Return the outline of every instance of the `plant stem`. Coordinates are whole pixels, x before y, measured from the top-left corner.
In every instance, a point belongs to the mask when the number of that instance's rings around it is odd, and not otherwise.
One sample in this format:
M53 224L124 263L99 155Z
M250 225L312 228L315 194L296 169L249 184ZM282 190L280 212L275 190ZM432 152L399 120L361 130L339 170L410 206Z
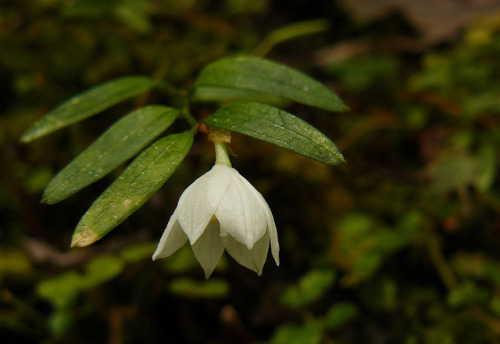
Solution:
M181 110L181 115L189 124L193 128L197 126L197 120L192 115L189 110L189 99L187 91L177 89L168 83L163 81L160 84L160 88L167 94L173 107L177 108Z
M279 28L267 35L261 43L254 49L253 54L260 56L266 56L272 48L278 44L299 37L312 34L326 31L329 27L328 21L321 19L317 20L313 20L296 23Z
M216 142L218 141L214 142L214 143L216 158L216 164L223 164L227 166L232 167L227 150L226 145L224 142Z
M435 267L441 279L450 291L451 290L456 288L458 284L453 274L442 253L439 241L435 234L436 233L431 233L428 242L428 248L431 260Z
M198 123L197 122L195 118L191 114L188 110L182 110L181 114L186 120L193 128L196 128Z

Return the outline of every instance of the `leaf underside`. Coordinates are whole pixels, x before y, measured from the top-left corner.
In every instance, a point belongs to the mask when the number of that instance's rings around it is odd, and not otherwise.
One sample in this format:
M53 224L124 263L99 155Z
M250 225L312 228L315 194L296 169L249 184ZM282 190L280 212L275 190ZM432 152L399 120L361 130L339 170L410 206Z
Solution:
M179 111L172 108L156 105L151 105L132 112L121 119L113 125L92 144L53 178L45 189L42 202L47 203L56 203L68 197L92 183L98 180L135 155L168 128L178 116Z
M115 104L127 99L138 95L156 86L157 82L149 78L140 76L130 76L113 80L84 92L72 98L61 104L52 111L33 124L21 137L21 142L29 142L59 129L87 118L100 112Z
M183 133L168 136L155 142L139 155L128 167L101 195L92 205L82 218L76 227L72 242L72 247L77 246L83 247L91 244L108 233L141 206L164 184L177 168L188 152L193 142L193 135L190 130Z
M196 81L194 98L217 101L224 100L225 96L213 91L207 95L206 89L225 88L246 90L260 92L331 111L343 111L348 109L339 97L325 86L306 75L290 67L258 57L231 57L217 60L203 69Z
M335 165L345 162L341 153L332 141L318 130L304 121L287 112L268 105L252 102L229 104L221 108L212 115L202 121L209 126L228 130L239 133L268 142L326 164Z

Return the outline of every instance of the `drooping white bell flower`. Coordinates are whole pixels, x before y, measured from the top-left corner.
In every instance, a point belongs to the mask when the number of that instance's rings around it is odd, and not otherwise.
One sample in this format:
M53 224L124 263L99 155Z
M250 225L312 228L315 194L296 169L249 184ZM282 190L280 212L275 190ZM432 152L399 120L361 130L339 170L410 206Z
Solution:
M223 163L216 163L211 170L199 178L185 190L181 196L176 209L171 217L153 256L153 260L170 256L189 240L196 257L202 266L207 278L211 275L223 253L224 249L237 261L244 266L255 271L260 275L267 256L270 243L273 258L279 266L279 247L276 228L271 211L263 197L254 187L233 168L227 165L229 161L227 157Z

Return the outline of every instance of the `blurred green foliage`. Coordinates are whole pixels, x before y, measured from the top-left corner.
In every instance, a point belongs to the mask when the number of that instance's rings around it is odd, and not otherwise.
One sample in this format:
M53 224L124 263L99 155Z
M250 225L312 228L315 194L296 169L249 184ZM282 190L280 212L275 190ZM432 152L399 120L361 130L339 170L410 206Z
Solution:
M500 342L500 189L498 171L500 140L500 15L494 13L466 27L461 35L438 46L423 46L411 32L404 32L404 17L390 16L372 25L359 25L335 2L301 2L228 0L96 1L0 1L0 133L2 168L0 172L0 339L2 343L300 343L458 343L476 344ZM86 249L69 249L71 234L82 213L115 175L56 206L39 205L43 188L58 171L131 107L130 102L86 123L79 124L28 146L17 143L25 128L63 100L101 82L124 75L145 74L180 86L189 85L202 67L218 57L255 50L271 30L309 19L325 19L331 30L288 41L280 41L266 56L310 73L339 93L353 111L334 115L296 105L291 109L336 141L348 163L334 169L249 138L233 136L234 165L263 193L275 216L281 247L281 267L267 264L261 277L224 258L211 279L206 281L188 246L167 260L151 263L151 255L182 190L208 169L214 160L206 142L199 138L186 162L151 201L104 240ZM157 99L154 92L131 103L140 107ZM411 46L385 43L405 34ZM193 108L199 119L208 114Z
M296 285L289 286L284 292L281 297L282 304L292 309L305 307L321 298L325 291L331 287L335 279L335 273L331 270L313 270L301 277Z

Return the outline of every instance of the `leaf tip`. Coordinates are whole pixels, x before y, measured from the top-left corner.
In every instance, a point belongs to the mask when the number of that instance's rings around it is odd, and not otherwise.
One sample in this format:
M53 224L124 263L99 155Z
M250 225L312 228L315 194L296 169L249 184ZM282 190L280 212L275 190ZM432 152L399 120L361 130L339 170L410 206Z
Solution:
M99 239L100 239L96 232L90 229L86 228L81 231L77 231L73 236L71 244L71 248L78 247L84 247L88 246L92 244Z
M28 142L32 141L31 134L29 131L29 130L22 134L22 135L19 139L20 142L23 143L30 143Z
M339 165L347 163L347 162L343 157L342 155L341 157L340 157L337 159L336 160L333 164L334 165Z
M334 104L331 106L329 110L336 112L340 112L349 111L351 110L349 106L347 105L342 101L338 98L337 99L338 101Z
M39 201L43 204L55 204L59 202L60 201L59 199L55 199L51 197L49 197L43 196L41 201Z
M60 200L58 200L53 197L51 192L48 192L49 186L47 186L42 196L42 198L40 202L43 204L54 204L58 202Z
M332 156L327 160L321 161L324 163L329 164L327 165L337 166L342 164L347 163L347 162L341 153L337 154L334 154L336 155Z

